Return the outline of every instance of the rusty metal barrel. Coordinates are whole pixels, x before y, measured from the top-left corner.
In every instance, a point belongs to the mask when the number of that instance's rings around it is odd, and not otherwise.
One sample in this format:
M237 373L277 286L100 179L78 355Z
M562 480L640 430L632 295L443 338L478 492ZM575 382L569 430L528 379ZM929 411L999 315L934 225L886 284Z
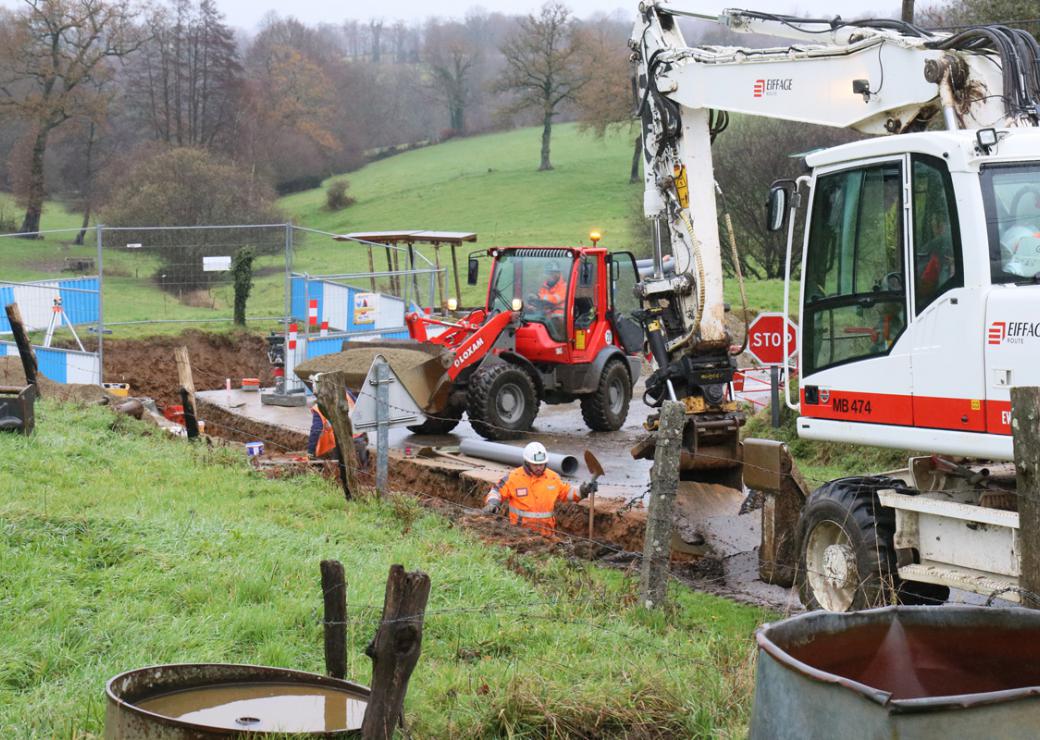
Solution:
M351 682L320 675L273 667L226 664L174 664L153 666L125 672L110 679L106 687L107 701L105 731L105 740L130 740L137 737L176 740L251 737L273 734L279 737L342 738L360 737L360 729L370 693L368 688Z
M1040 612L1023 609L961 606L883 608L851 613L812 612L761 627L756 634L759 651L750 738L857 738L942 739L957 737L1034 738L1040 726Z

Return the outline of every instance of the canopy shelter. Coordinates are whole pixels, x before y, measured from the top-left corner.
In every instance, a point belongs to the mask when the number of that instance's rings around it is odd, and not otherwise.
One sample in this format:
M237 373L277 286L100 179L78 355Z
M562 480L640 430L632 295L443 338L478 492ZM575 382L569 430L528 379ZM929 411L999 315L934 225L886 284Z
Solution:
M370 272L375 272L372 248L374 244L385 245L388 271L396 272L400 270L397 253L403 244L408 256L409 267L413 272L415 268L414 244L427 244L433 246L435 257L435 267L438 271L438 283L442 308L446 307L447 291L445 276L441 269L439 250L441 246L450 246L456 299L461 306L461 287L456 248L465 243L477 242L477 234L472 232L460 232L416 230L355 232L334 237L336 241L354 241L364 243L368 246L368 257ZM395 280L395 290L400 294L400 285ZM373 279L373 291L375 291L375 284ZM419 289L416 284L416 296Z

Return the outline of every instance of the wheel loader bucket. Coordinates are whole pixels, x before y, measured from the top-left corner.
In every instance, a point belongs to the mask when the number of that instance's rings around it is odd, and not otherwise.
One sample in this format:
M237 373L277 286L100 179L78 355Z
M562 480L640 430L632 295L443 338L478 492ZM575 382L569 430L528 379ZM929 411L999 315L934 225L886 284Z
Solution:
M323 372L341 371L345 374L347 387L355 393L361 392L368 371L376 355L382 355L420 408L427 414L436 414L445 410L453 384L446 372L452 361L452 354L439 346L410 340L385 340L369 342L344 342L343 351L310 359L296 366L295 371L298 377L310 387L313 376Z

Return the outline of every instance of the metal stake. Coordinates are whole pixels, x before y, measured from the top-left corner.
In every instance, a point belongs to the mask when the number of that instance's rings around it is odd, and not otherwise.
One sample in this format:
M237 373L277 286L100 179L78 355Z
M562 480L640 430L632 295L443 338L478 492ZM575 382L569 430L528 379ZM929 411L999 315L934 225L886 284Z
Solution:
M778 428L781 426L780 419L779 375L779 367L771 364L770 369L771 395L770 400L771 410L772 428Z
M377 452L376 487L380 494L386 490L388 474L389 414L389 378L387 365L381 358L377 358L374 363L376 392L376 402L377 438L376 442Z

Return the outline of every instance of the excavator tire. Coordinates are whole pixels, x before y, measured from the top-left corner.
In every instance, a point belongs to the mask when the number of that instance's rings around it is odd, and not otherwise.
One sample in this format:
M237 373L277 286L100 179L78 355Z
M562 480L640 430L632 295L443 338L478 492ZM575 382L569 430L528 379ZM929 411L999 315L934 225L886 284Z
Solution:
M905 605L942 604L949 597L949 587L903 580L898 577L896 552L893 542L895 527L894 510L881 506L877 490L906 487L901 481L884 476L845 478L829 482L815 491L806 502L799 525L800 561L797 580L802 603L809 609L828 609L832 611L851 611L897 603Z
M538 410L539 402L533 381L523 369L507 363L498 363L480 368L471 379L467 399L467 411L471 425L478 434L489 440L512 439L530 429Z
M444 435L452 431L460 422L464 411L463 407L449 407L434 416L428 416L421 424L408 426L408 430L415 434L424 435Z
M583 418L588 428L594 431L615 431L621 428L626 419L632 394L632 383L629 372L624 363L618 360L611 360L603 368L596 391L581 398L581 409Z

